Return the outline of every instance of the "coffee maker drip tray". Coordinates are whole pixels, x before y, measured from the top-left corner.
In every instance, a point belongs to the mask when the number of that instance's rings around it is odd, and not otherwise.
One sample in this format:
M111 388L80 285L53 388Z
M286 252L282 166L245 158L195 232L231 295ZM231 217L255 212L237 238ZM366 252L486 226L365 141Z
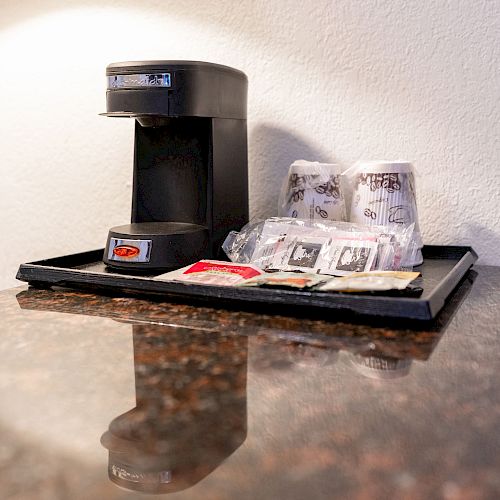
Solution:
M171 269L178 268L206 257L209 246L209 233L206 227L190 223L174 222L142 222L113 227L109 232L103 259L106 265L118 269L123 269L127 271L147 271L153 269Z

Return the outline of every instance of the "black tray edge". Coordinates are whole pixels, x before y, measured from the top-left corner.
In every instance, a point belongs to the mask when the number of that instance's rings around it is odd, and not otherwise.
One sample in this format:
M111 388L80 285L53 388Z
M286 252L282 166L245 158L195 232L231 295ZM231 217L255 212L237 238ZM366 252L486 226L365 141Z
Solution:
M433 301L429 304L431 309L430 312L432 317L435 317L440 310L444 307L447 298L451 292L458 284L464 276L465 272L471 268L478 259L478 254L470 247L462 247L469 249L462 257L448 274L445 279L440 282L436 287L433 292L434 297Z

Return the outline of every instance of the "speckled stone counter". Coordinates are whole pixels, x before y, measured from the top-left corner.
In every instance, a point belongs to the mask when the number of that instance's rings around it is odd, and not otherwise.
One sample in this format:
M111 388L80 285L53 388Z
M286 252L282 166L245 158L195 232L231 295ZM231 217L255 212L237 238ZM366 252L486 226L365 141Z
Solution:
M500 499L500 268L479 267L469 273L435 321L427 324L340 322L333 317L323 319L276 316L130 298L111 297L60 289L44 290L22 287L0 292L1 331L0 336L0 499L112 499L159 498L199 500L406 499Z

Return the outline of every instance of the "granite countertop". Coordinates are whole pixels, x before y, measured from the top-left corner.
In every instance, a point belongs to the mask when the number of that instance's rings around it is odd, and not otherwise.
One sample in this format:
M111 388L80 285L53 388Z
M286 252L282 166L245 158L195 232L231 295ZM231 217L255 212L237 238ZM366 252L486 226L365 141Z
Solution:
M22 287L0 292L1 333L0 338L0 499L125 499L165 497L173 500L362 499L485 499L500 498L500 394L497 383L500 366L500 268L480 266L469 272L436 320L429 324L336 321L333 311L327 320L217 309L155 300L102 296L87 292L58 289L44 290Z

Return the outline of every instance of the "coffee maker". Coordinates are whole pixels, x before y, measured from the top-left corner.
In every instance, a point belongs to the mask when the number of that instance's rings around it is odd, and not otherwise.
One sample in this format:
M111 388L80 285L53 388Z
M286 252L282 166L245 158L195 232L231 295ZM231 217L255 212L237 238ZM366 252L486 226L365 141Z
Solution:
M107 112L102 114L111 117L129 117L135 119L135 140L131 223L109 229L103 262L115 270L151 272L179 268L204 258L222 258L221 244L230 231L240 229L248 220L247 126L246 115L248 82L245 74L238 70L217 64L189 61L140 61L109 64L106 71L108 86L106 95Z

